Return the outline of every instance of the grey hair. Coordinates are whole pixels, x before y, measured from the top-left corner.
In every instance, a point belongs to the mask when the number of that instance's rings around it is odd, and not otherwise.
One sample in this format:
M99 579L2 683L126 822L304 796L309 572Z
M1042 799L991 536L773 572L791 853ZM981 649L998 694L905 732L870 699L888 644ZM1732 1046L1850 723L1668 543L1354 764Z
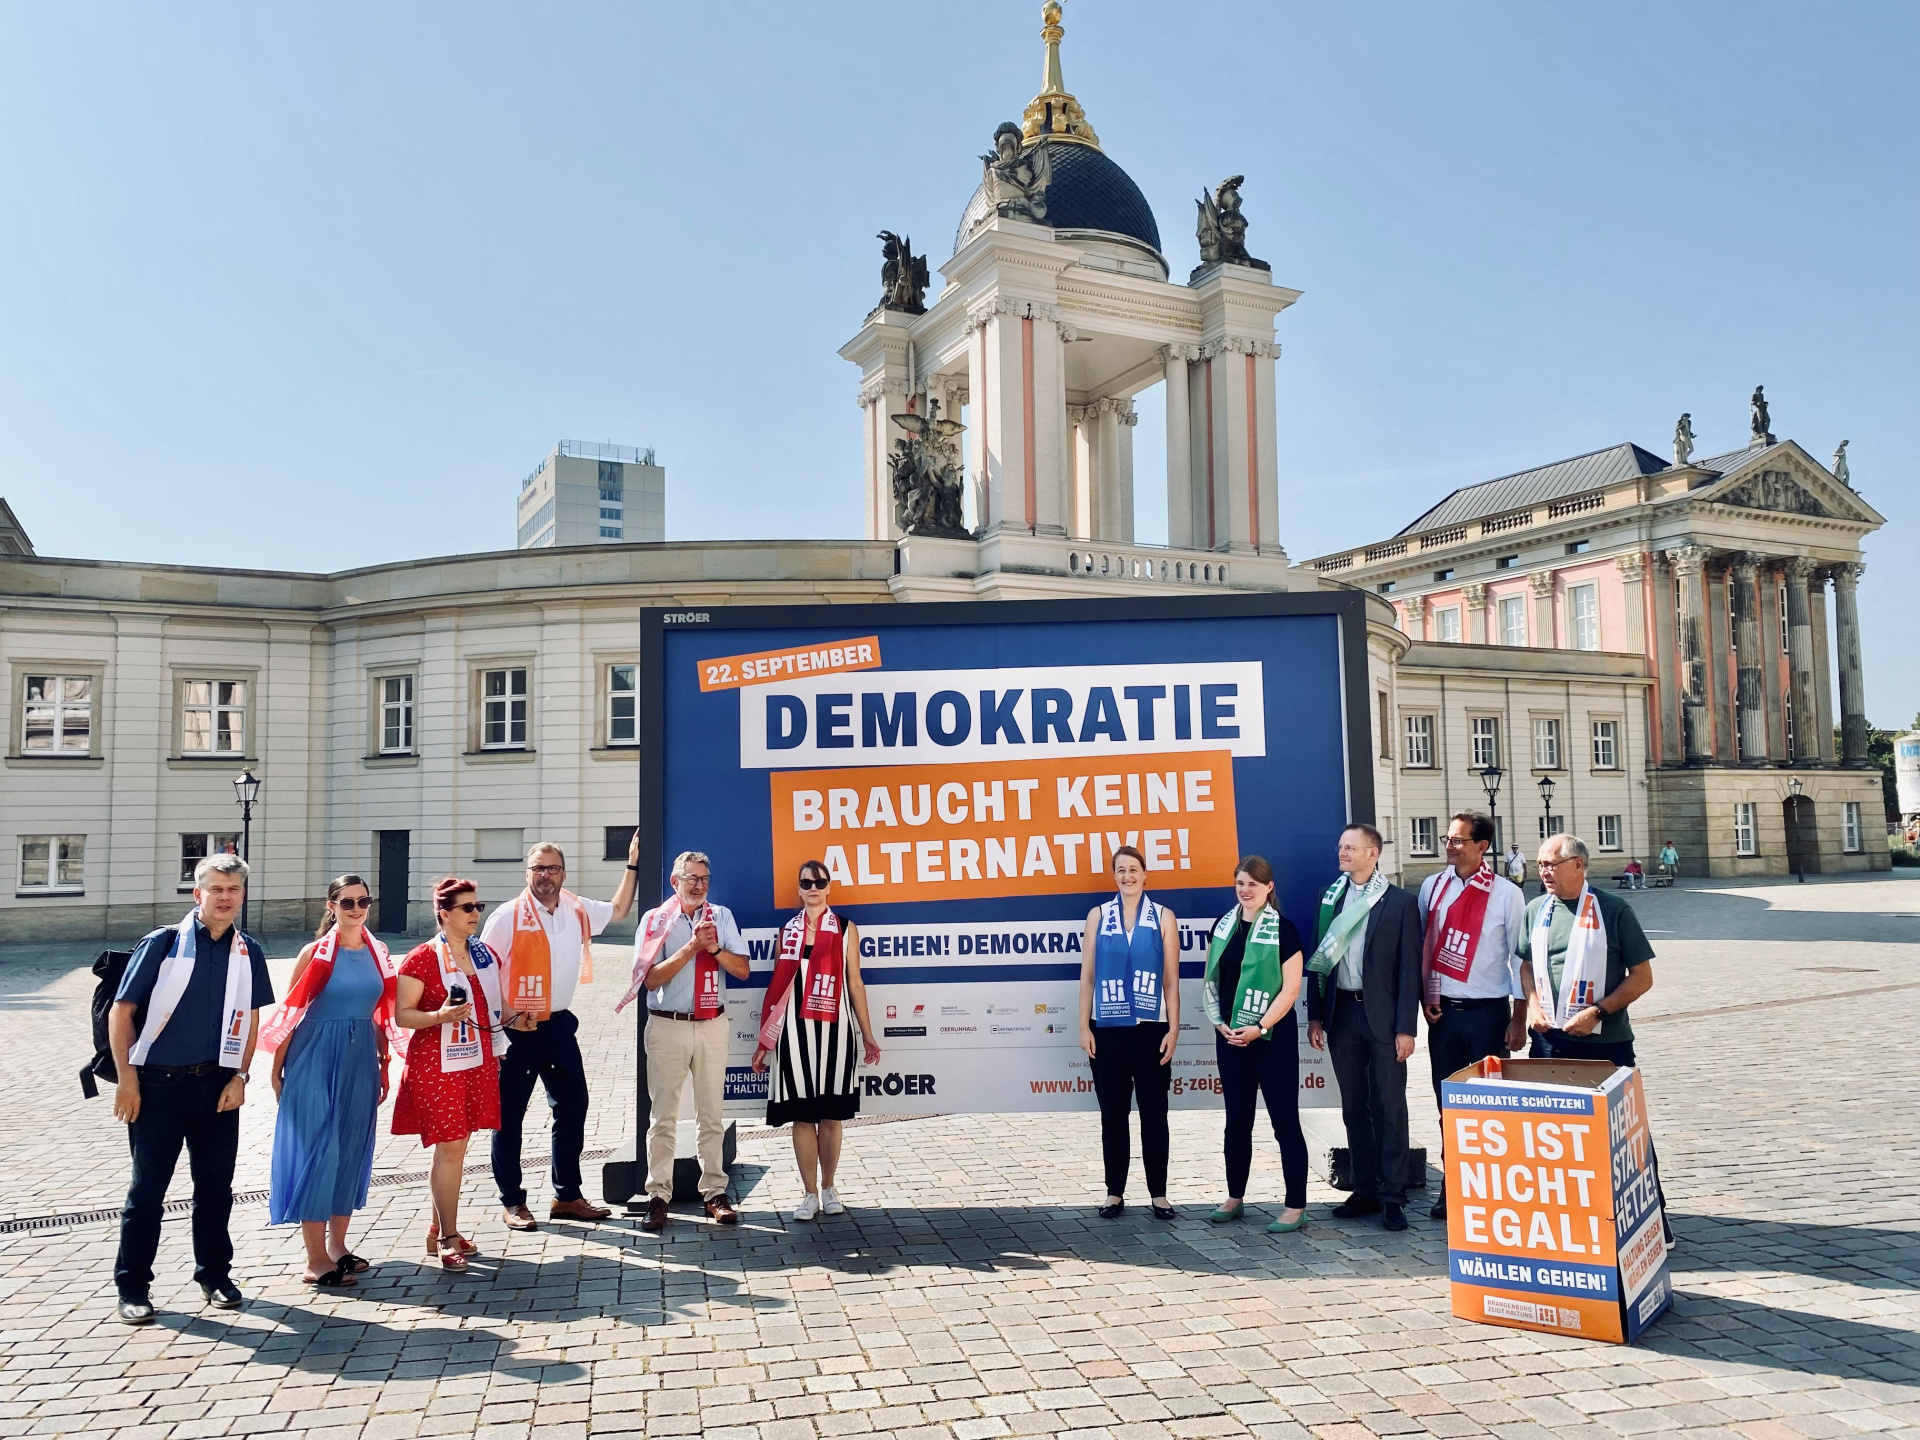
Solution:
M236 854L220 853L204 857L196 865L192 874L196 889L210 873L238 876L243 879L249 874L249 865Z
M1557 847L1557 857L1562 860L1577 859L1586 864L1589 860L1589 849L1585 842L1573 834L1564 832L1548 837L1541 848Z
M564 852L560 846L551 842L542 841L534 844L530 847L525 858L525 863L531 863L535 856L542 853L549 852L559 856L563 865L567 862Z
M706 866L711 874L712 865L708 855L703 852L689 850L678 855L675 859L670 874L675 879L683 878L688 865L696 863Z

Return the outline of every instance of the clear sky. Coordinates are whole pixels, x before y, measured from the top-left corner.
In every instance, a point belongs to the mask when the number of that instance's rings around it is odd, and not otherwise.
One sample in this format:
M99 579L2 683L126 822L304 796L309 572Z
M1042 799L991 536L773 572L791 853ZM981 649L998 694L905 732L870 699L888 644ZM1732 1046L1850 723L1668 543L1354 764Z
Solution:
M516 485L559 437L655 445L669 472L669 538L858 535L861 525L856 372L835 355L878 296L878 229L893 228L943 263L995 122L1017 116L1039 81L1038 2L740 4L8 5L0 9L0 487L43 554L318 569L512 545ZM1192 196L1240 171L1253 251L1306 297L1280 320L1282 540L1297 559L1391 534L1451 488L1632 438L1665 455L1677 414L1691 411L1704 455L1744 444L1748 393L1765 383L1777 430L1824 460L1846 438L1856 485L1891 523L1868 543L1865 645L1871 719L1902 726L1920 709L1920 652L1912 633L1920 335L1920 7L1904 3L1180 5L1072 0L1064 55L1067 84L1155 208L1175 274L1195 263ZM1147 477L1160 447L1150 407L1137 438Z

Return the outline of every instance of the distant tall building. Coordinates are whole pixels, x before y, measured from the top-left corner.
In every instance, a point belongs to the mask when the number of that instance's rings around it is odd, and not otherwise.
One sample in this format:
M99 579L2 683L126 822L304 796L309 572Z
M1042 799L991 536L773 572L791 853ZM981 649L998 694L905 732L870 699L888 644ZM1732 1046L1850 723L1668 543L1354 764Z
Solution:
M664 510L665 470L656 463L653 449L561 440L520 487L517 514L517 549L616 543L661 542L665 539Z

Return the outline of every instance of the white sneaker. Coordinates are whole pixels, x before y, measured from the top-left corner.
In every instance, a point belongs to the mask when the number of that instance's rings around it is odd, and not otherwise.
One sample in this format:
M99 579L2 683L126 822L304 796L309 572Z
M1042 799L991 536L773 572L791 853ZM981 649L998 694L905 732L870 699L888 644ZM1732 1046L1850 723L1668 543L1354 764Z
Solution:
M828 1216L838 1216L846 1213L846 1208L832 1187L823 1187L820 1193L820 1205L821 1213Z
M815 1220L820 1211L820 1197L810 1191L792 1213L793 1220L803 1222Z

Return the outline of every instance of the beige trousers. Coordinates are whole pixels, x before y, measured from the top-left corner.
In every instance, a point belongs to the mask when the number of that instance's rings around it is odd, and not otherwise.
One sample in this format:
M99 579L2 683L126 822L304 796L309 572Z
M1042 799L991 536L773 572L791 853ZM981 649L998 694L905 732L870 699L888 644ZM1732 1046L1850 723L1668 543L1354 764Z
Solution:
M723 1095L728 1043L728 1021L724 1014L714 1019L690 1022L650 1017L646 1029L647 1075L652 1111L647 1143L648 1169L646 1189L650 1197L672 1200L677 1125L686 1084L692 1078L701 1172L700 1192L705 1199L726 1192L729 1181L723 1166Z

